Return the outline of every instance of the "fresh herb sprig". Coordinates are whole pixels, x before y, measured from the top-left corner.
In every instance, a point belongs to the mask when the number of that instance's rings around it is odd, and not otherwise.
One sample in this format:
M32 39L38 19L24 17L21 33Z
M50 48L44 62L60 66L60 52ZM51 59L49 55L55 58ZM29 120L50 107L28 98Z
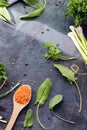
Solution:
M45 44L45 48L49 49L48 50L48 52L44 54L44 57L47 59L60 60L73 60L77 58L75 57L69 57L62 55L62 51L61 50L57 48L56 44L53 42L46 42Z

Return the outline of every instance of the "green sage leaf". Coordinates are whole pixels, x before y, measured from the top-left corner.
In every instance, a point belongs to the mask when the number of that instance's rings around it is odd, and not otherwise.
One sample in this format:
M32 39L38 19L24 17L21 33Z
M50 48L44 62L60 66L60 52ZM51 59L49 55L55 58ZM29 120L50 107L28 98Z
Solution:
M44 104L47 100L49 96L52 86L52 82L50 78L46 78L42 83L38 89L37 93L36 98L35 104L39 103L41 107L43 104L44 106Z
M38 88L36 97L35 104L39 104L37 106L36 114L37 120L40 126L44 129L47 129L45 127L41 122L39 118L39 107L40 107L45 104L45 103L48 99L49 95L51 91L52 86L52 82L50 78L46 78L42 83L39 88Z
M63 76L67 78L70 84L72 84L73 81L74 83L77 79L75 76L74 72L72 70L65 66L60 64L54 64L54 67L58 69L61 73Z
M63 99L63 95L57 95L55 96L50 100L49 105L49 109L52 110L53 110L54 107L60 103Z

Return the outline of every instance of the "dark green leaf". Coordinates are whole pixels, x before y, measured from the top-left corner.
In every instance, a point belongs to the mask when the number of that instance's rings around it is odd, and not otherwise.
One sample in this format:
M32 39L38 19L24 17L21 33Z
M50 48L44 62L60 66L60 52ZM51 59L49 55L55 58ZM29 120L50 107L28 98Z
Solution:
M52 82L50 78L46 78L42 83L38 89L37 93L36 98L35 104L39 103L41 107L45 102L46 102L49 96L52 86Z
M75 76L74 72L72 70L65 66L60 64L54 64L54 67L58 69L64 77L66 77L70 83L71 85L73 81L74 83L77 79Z
M60 103L63 99L63 95L57 95L55 96L50 100L49 105L49 109L52 110L53 110L54 107Z
M34 121L34 118L32 109L28 109L28 110L25 116L24 123L24 127L27 128L32 126Z

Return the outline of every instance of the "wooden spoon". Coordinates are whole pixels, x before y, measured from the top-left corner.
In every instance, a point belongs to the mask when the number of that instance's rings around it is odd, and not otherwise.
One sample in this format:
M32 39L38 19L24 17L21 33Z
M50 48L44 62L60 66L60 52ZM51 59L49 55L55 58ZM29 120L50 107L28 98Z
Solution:
M13 103L14 105L12 114L10 119L5 129L6 130L12 130L12 128L20 112L23 108L27 106L30 101L31 97L31 95L29 95L30 97L27 103L25 104L20 104L16 102L14 97L15 95L14 93L13 99ZM31 92L31 88L28 84L27 86L28 86L30 90ZM24 86L24 85L23 84L23 86ZM21 85L21 87L22 87L22 86ZM19 87L19 89L20 89L20 88Z

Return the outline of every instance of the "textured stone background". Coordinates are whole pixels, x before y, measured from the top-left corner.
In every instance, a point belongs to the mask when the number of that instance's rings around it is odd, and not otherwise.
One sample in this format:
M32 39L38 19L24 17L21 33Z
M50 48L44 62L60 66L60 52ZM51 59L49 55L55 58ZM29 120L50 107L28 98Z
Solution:
M71 87L70 85L65 78L64 79L61 75L53 66L54 63L60 63L70 67L73 63L79 65L79 68L80 66L82 72L86 71L84 65L81 55L78 52L72 41L66 36L69 30L69 25L73 24L73 20L72 19L66 20L65 15L67 0L66 1L62 0L61 1L57 0L52 1L48 0L46 10L42 13L40 17L33 19L25 21L20 20L19 17L20 16L26 13L32 11L32 9L21 2L20 1L18 2L14 5L8 8L11 14L12 18L12 20L15 24L14 26L3 22L0 22L0 61L5 63L8 71L9 81L5 87L1 90L0 89L0 93L4 92L10 89L12 81L16 84L20 79L22 84L26 83L31 85L33 93L31 102L30 103L20 114L13 128L13 130L24 130L23 126L23 122L25 114L28 109L28 108L32 108L34 112L34 117L35 117L34 124L32 128L29 129L34 130L39 130L43 129L39 126L35 116L36 109L36 105L35 107L34 104L37 89L42 82L45 78L49 77L52 79L53 83L53 88L50 95L48 102L41 108L40 107L39 115L41 120L48 130L87 130L87 99L86 101L87 93L87 79L86 81L87 76L82 77L77 75L78 79L78 83L80 86L83 98L83 108L81 113L78 113L79 105L79 103L78 94L74 84ZM46 42L47 41L55 41L56 43L63 52L65 54L69 56L75 56L79 59L72 61L67 61L69 62L64 61L54 62L51 60L46 60L43 56L43 54L47 51L44 47L44 42ZM59 106L55 108L55 112L66 118L76 122L76 124L75 125L71 125L62 121L59 120L52 116L52 115L48 108L48 104L50 99L57 94L63 94L64 96L64 100ZM9 120L12 112L13 106L12 98L15 91L14 91L5 98L1 99L0 102L0 115L3 115L4 119ZM6 126L6 124L4 124L0 123L0 130L4 130ZM84 26L85 33L86 35L86 29ZM14 61L14 65L12 64Z

